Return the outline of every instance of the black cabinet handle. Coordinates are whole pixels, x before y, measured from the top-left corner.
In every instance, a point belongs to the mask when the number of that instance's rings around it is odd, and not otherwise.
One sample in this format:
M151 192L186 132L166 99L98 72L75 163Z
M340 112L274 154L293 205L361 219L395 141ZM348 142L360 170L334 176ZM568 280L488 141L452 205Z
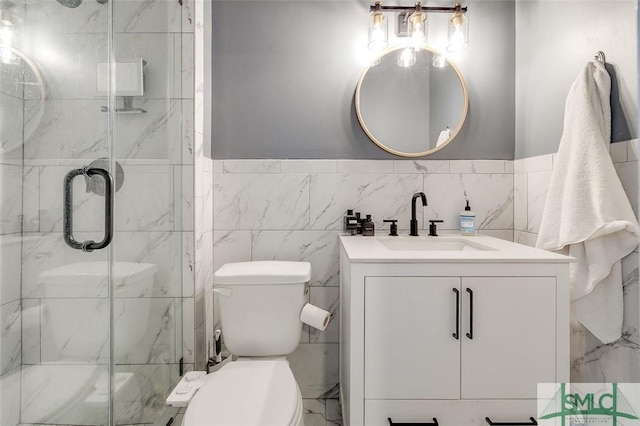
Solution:
M465 289L469 294L469 332L466 333L466 335L469 339L473 339L473 291L469 288Z
M530 417L529 422L494 422L488 417L486 417L485 420L489 425L502 426L531 426L538 425L537 421L532 417Z
M457 340L459 340L459 325L460 327L459 320L459 316L460 312L459 311L460 307L460 303L459 299L460 295L459 296L459 291L457 288L453 288L453 292L455 293L456 297L455 306L456 304L456 326L454 334L453 332L453 337Z
M436 418L433 418L433 422L431 423L394 423L391 418L388 418L389 426L393 425L412 426L439 426L438 422Z

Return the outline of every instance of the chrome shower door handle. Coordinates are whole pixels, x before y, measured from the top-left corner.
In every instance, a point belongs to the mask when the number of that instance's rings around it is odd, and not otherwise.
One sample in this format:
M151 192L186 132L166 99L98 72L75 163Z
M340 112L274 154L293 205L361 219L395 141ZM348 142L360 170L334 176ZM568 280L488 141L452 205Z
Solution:
M100 168L85 168L72 170L67 173L64 179L63 222L63 231L65 243L72 248L81 250L87 252L105 248L109 245L113 238L114 194L114 185L112 176L107 170ZM81 175L89 176L98 175L104 179L105 187L104 238L98 242L91 240L87 240L80 242L76 240L73 235L73 179Z

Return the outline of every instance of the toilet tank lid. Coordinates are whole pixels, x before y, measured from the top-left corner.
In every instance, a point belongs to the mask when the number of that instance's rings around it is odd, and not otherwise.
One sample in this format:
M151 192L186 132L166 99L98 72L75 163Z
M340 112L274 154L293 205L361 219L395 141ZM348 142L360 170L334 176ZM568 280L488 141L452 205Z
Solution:
M214 275L214 284L227 284L244 285L259 284L296 284L305 283L309 281L311 277L311 264L307 262L277 261L254 261L248 262L227 263L217 270Z

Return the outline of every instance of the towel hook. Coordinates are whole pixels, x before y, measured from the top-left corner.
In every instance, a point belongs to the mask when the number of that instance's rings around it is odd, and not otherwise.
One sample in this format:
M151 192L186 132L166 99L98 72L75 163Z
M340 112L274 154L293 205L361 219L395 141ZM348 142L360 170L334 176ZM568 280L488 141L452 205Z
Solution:
M594 59L602 63L603 64L605 64L606 61L604 52L602 51L598 51L595 56Z

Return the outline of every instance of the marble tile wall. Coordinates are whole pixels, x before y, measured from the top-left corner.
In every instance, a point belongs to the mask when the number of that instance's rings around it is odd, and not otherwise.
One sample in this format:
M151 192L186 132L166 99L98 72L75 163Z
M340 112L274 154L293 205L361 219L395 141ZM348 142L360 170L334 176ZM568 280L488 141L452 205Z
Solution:
M423 190L428 198L428 206L419 210L420 228L424 229L428 219L445 220L439 227L443 232L454 232L458 227L458 217L467 196L477 216L477 223L481 233L513 240L513 170L511 161L427 161L285 160L213 160L213 270L228 262L255 260L292 260L307 261L312 264L310 302L333 312L334 318L326 331L320 332L305 325L299 348L288 357L307 404L307 414L319 421L330 421L329 408L337 404L339 357L339 236L345 211L350 208L373 216L378 234L388 234L388 228L383 219L398 219L399 232L408 233L411 195Z
M22 416L22 424L36 424L54 418L57 424L98 424L106 413L104 403L92 399L88 389L78 406L66 406L68 396L59 391L65 380L97 384L107 359L109 314L106 279L67 281L54 285L44 284L40 274L70 263L107 261L107 251L84 253L69 249L62 240L62 178L69 169L81 167L100 157L114 156L124 170L124 182L116 197L116 231L113 243L113 261L155 265L157 270L150 281L116 281L114 308L116 349L114 356L123 380L123 390L116 397L116 420L122 423L164 423L178 411L164 407L164 399L178 376L178 363L183 357L187 369L193 369L195 317L194 158L194 1L136 0L114 2L115 58L143 57L145 61L145 97L134 98L134 106L147 110L145 114L115 114L112 149L107 142L109 131L108 115L100 111L107 99L96 92L96 62L107 62L108 6L87 0L76 8L66 8L54 0L16 1L21 10L19 47L37 63L46 81L46 99L32 86L19 83L26 78L23 70L12 75L4 65L0 81L0 113L4 124L0 131L0 176L4 190L0 191L0 280L0 330L3 344L0 353L1 425L14 426ZM74 181L74 225L76 239L100 238L102 231L102 199L86 192L82 177ZM12 235L23 231L23 240Z
M623 259L624 316L623 337L617 341L605 346L587 331L583 336L586 348L585 354L576 356L572 363L571 378L573 382L640 382L640 336L638 328L640 323L638 267L638 259L640 255L637 250ZM551 154L514 161L514 241L535 247L547 191L556 154ZM636 139L626 142L611 143L610 153L619 177L634 210L638 215L638 160L640 156L640 144ZM572 345L577 345L577 339L573 338Z

